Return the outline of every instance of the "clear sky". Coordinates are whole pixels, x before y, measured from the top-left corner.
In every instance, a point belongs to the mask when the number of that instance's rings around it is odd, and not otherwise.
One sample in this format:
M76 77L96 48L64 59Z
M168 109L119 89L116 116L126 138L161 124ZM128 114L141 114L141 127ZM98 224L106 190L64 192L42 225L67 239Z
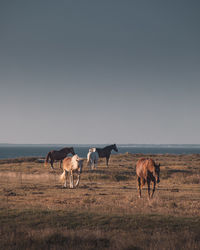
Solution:
M120 0L91 0L33 1L21 0L15 1L1 0L0 6L0 143L64 143L68 144L81 143L200 143L200 13L200 1L196 0Z

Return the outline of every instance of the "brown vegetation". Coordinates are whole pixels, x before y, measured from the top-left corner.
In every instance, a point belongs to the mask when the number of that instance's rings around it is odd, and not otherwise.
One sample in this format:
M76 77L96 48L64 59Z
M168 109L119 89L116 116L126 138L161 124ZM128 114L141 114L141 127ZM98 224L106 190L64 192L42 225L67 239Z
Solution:
M110 165L107 169L104 159L99 160L98 169L90 172L85 162L79 188L75 189L63 188L58 178L62 172L57 166L54 171L38 162L36 158L28 159L0 160L0 236L0 243L1 249L200 249L200 155L149 155L144 157L150 157L161 164L160 181L153 199L148 200L146 190L141 199L138 198L135 165L138 159L144 155L127 153L123 155L112 155L110 159Z

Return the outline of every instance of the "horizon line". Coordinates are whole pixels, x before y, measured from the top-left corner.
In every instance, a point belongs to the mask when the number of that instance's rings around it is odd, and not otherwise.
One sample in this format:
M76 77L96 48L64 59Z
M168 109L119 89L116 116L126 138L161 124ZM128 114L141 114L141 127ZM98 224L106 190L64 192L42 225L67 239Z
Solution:
M200 143L0 143L0 145L108 145L112 144L123 145L200 145Z

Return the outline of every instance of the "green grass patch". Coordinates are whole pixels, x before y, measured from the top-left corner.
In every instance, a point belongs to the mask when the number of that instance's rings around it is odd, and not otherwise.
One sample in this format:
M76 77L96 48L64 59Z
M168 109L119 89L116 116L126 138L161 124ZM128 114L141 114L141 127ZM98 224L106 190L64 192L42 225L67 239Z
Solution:
M39 229L47 227L65 227L69 229L79 229L89 227L90 229L98 227L105 229L103 230L116 229L126 231L135 230L138 228L146 229L151 228L151 230L156 229L165 229L167 228L174 231L189 227L190 229L195 231L198 230L200 234L200 218L177 217L161 215L154 214L146 215L137 214L129 215L101 214L99 213L81 212L66 211L42 210L25 210L21 211L11 210L0 210L0 220L2 227L7 227L9 224L9 227L13 228L21 226L26 227L32 228Z

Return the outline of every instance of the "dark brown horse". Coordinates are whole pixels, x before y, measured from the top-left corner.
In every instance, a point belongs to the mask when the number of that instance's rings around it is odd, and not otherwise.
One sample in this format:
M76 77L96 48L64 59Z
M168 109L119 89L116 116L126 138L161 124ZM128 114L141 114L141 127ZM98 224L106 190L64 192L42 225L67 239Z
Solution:
M45 164L46 166L50 158L50 160L51 168L54 169L53 165L54 161L60 161L60 169L61 167L62 161L70 152L72 155L76 155L75 154L73 147L69 147L64 148L60 150L54 150L49 152L46 157Z
M112 144L114 145L110 145L103 148L96 148L96 150L100 158L106 158L106 164L108 168L108 164L111 152L113 150L117 152L118 152L118 150L116 144Z
M152 198L155 191L156 182L157 183L161 182L160 181L159 179L160 169L160 164L156 164L152 159L146 159L142 158L137 161L136 168L137 180L138 184L139 196L141 199L141 186L143 187L147 181L148 188L148 192L149 198L151 197ZM151 181L153 182L153 186L152 195L150 196L150 185Z

